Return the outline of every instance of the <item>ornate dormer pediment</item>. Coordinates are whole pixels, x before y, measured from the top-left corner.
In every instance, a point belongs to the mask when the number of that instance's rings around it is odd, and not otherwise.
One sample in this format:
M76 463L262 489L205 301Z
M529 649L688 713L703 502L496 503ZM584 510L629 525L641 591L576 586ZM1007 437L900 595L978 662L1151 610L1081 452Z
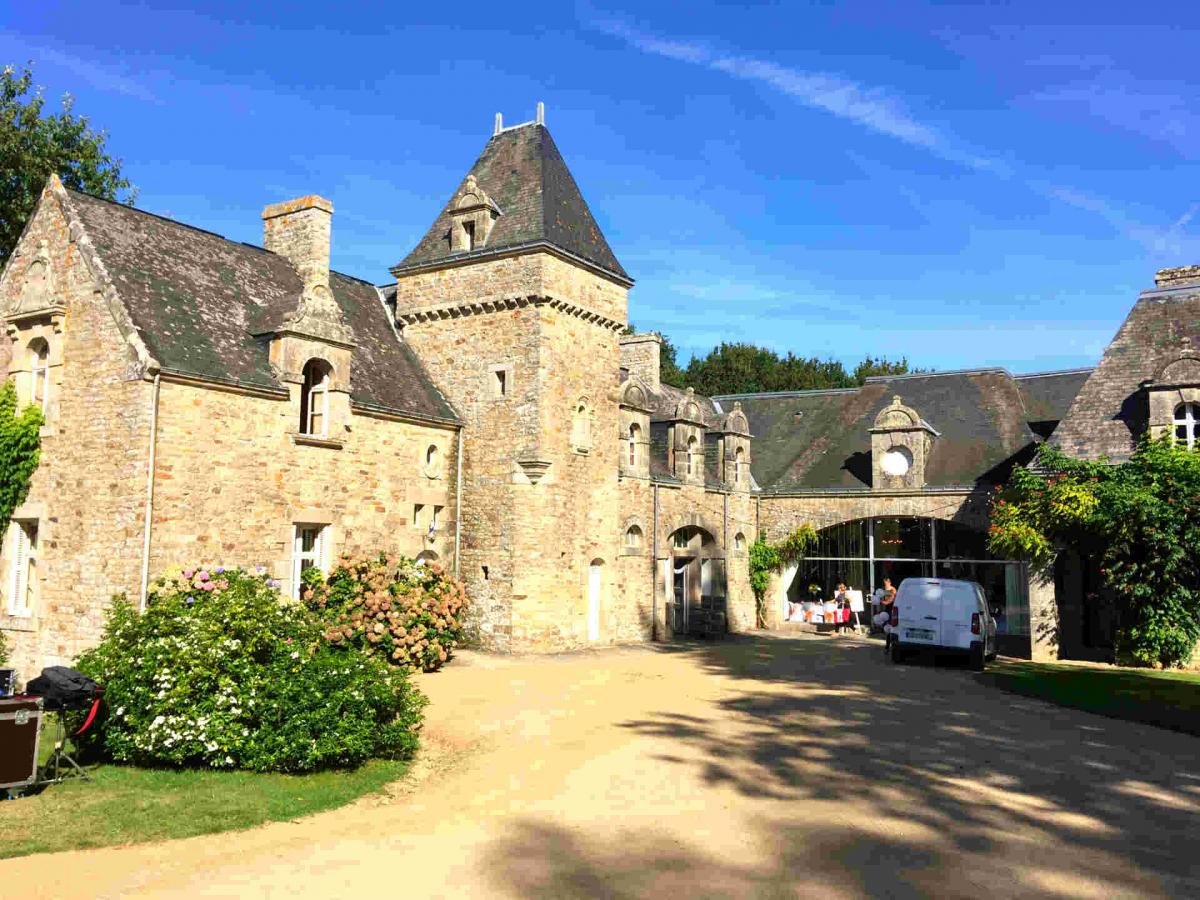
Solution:
M345 347L353 347L353 333L327 284L313 281L304 287L296 307L283 318L277 333L298 335Z
M721 429L724 434L740 435L750 437L750 433L748 421L742 408L740 401L735 401L733 408L729 414L723 419Z
M1177 356L1162 367L1148 387L1150 390L1200 386L1200 354L1192 346L1191 339L1185 336L1181 341L1181 346Z
M4 313L5 320L10 324L37 318L60 318L65 312L65 303L58 294L47 240L41 240L28 261L14 261L20 274L20 288Z
M651 404L649 390L640 380L630 377L623 386L619 398L619 405L629 409L647 413L651 412Z
M692 423L703 426L704 421L699 404L695 397L694 388L688 387L684 396L678 403L675 410L674 419L678 421Z
M450 241L452 252L471 251L485 246L496 220L502 213L499 207L478 184L473 174L467 176L462 188L452 203Z

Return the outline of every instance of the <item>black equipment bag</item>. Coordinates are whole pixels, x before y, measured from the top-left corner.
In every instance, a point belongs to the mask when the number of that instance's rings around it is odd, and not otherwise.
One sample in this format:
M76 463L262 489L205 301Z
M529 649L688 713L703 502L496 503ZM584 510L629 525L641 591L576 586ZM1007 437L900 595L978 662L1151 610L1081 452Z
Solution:
M63 666L52 666L43 669L41 675L29 681L26 687L26 694L43 696L45 708L70 710L86 708L92 701L99 686L94 681L76 670Z

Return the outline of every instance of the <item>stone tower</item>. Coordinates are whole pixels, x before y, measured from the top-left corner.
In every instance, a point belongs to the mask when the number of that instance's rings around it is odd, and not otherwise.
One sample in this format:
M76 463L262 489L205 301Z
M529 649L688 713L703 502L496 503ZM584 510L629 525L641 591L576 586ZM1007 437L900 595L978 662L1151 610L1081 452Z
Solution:
M620 334L626 325L629 278L613 254L541 119L505 129L501 124L416 249L390 271L397 279L394 297L396 322L463 417L461 570L485 644L502 651L555 650L606 640L604 611L614 598L619 526L618 515Z

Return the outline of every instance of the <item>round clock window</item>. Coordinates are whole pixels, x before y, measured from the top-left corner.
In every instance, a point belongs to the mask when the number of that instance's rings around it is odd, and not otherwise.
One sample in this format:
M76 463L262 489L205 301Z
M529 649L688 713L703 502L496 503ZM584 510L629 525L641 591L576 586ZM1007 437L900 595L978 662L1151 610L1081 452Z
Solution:
M883 454L881 462L882 471L887 475L894 477L901 477L908 473L912 464L912 456L906 448L900 447L892 447Z

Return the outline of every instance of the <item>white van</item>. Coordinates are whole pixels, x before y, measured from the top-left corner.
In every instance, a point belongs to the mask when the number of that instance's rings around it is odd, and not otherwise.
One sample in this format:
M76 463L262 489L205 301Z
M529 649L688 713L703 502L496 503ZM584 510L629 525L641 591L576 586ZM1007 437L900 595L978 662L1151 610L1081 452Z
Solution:
M961 653L969 655L972 668L982 670L986 661L996 656L996 625L988 606L983 588L977 582L948 579L919 577L905 579L899 586L893 608L890 658L897 664L913 651L925 648L940 653Z

